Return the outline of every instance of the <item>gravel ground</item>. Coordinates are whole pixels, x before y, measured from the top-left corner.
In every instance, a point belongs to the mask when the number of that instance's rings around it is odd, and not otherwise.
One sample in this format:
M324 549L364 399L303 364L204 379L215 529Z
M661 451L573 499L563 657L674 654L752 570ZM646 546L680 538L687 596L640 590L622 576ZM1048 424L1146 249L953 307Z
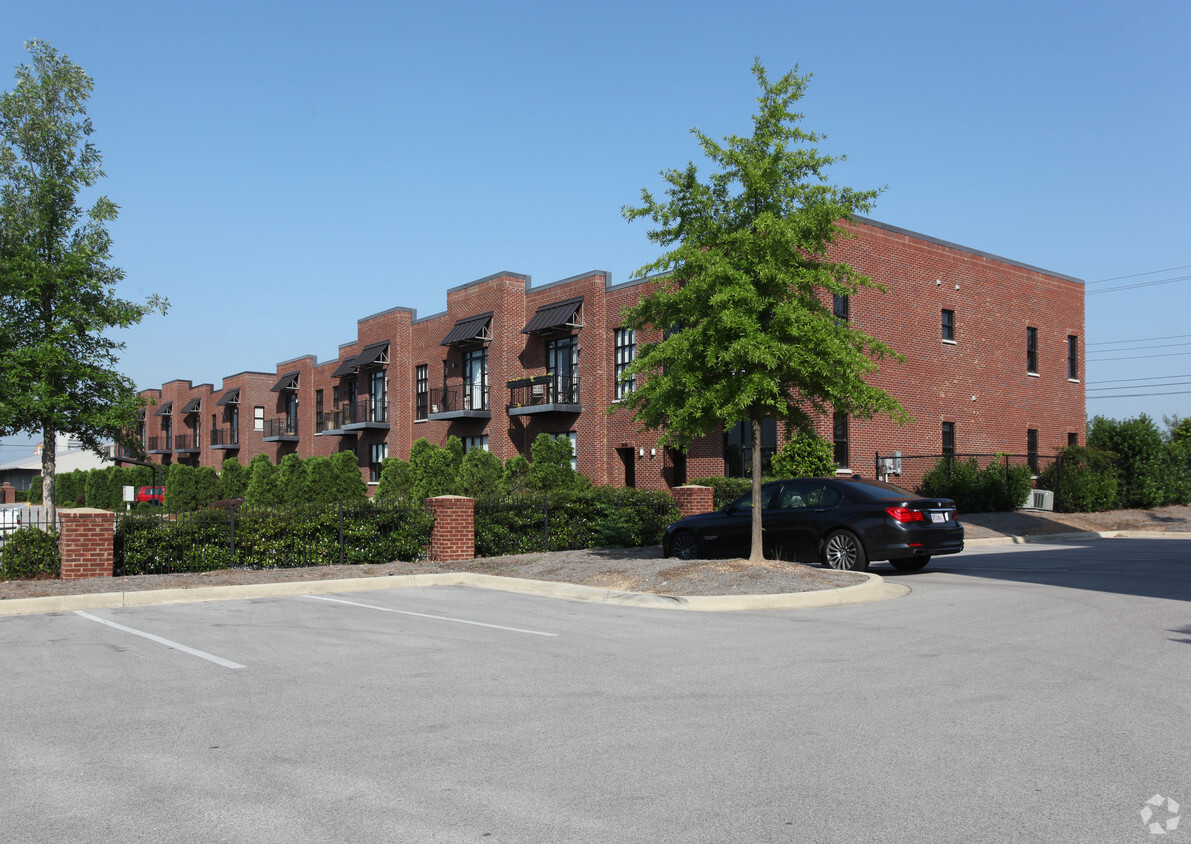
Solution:
M741 560L687 561L661 558L658 546L637 549L598 549L503 556L455 563L393 563L378 565L344 566L333 565L281 570L228 570L195 574L175 574L65 581L53 580L0 582L0 600L40 596L214 586L463 571L562 582L621 590L685 596L789 593L843 587L864 581L858 574L778 561L753 564ZM1146 530L1191 532L1191 507L1179 506L1145 511L1116 511L1094 514L1007 513L973 514L961 517L967 539L1013 535L1032 536L1087 531Z

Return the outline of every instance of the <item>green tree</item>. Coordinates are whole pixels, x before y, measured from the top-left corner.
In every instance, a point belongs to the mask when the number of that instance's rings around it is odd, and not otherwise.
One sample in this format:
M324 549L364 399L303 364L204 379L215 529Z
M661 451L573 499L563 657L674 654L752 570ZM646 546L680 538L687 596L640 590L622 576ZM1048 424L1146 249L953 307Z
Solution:
M815 433L796 432L774 456L772 463L773 474L780 477L824 477L833 476L837 467L834 458L833 446Z
M168 512L175 513L193 510L197 507L195 468L184 464L176 463L169 466L166 475L165 482L166 490L163 505Z
M294 452L284 456L279 463L278 470L280 494L282 502L288 505L298 505L307 502L307 490L308 478L307 469L302 458Z
M458 467L462 460L462 447L460 442L457 450L449 440L453 439L459 442L457 437L449 437L447 448L442 448L421 437L412 444L410 453L409 490L410 496L417 500L443 495L458 494Z
M220 478L219 498L224 499L244 498L249 480L249 473L236 457L226 457L223 462Z
M409 497L410 465L408 461L393 457L384 459L375 498L379 500L404 498Z
M663 441L683 448L694 438L747 419L752 425L754 498L760 500L761 421L772 416L795 430L812 433L815 417L838 411L863 419L886 412L902 423L908 418L896 399L865 381L883 358L903 359L894 350L833 312L833 299L881 287L846 264L829 259L829 247L847 235L840 223L870 209L879 190L860 191L828 184L825 170L842 159L818 151L821 135L798 128L802 115L791 110L804 93L810 77L793 71L771 83L758 59L752 69L761 89L751 137L728 136L722 145L697 129L691 130L716 171L702 179L695 165L661 172L668 185L664 202L643 189L640 206L623 208L626 219L649 218L657 225L647 236L669 251L637 272L656 276L653 292L624 313L627 327L666 332L662 340L641 343L627 374L636 376L636 389L615 407L627 407L644 427L663 432ZM762 560L760 508L753 508L751 560Z
M555 437L541 432L530 446L532 459L526 481L526 488L535 491L552 492L571 491L585 487L584 479L571 467L571 461L574 455L573 446L568 437Z
M213 467L203 466L197 469L194 476L194 507L202 508L219 499L220 481L219 476Z
M459 477L461 494L473 497L485 497L499 495L501 491L502 466L499 459L489 451L481 448L474 448L467 452L462 461Z
M1152 419L1143 413L1134 419L1120 421L1096 415L1089 423L1087 445L1116 455L1119 480L1117 507L1149 508L1162 505L1165 485L1163 474L1164 444L1162 434Z
M341 451L329 458L334 480L334 499L347 501L363 499L367 497L367 487L362 477L357 456L352 451Z
M153 295L142 305L116 297L115 288L124 271L110 264L111 239L106 226L117 217L118 206L105 196L98 196L86 212L81 206L82 195L103 177L100 151L89 141L93 129L85 107L94 85L84 71L43 41L26 43L33 63L16 68L16 88L0 95L0 385L0 436L33 429L42 433L42 486L49 519L54 520L57 433L66 431L98 454L105 439L130 444L139 400L133 382L115 369L124 344L112 338L110 329L133 326L153 311L166 311L167 301Z
M277 506L282 504L280 486L276 468L267 455L258 453L250 462L248 469L249 480L245 493L245 499L251 505L268 507Z
M336 489L334 481L332 464L328 458L320 456L313 456L305 460L306 480L306 500L312 504L331 504L336 502Z

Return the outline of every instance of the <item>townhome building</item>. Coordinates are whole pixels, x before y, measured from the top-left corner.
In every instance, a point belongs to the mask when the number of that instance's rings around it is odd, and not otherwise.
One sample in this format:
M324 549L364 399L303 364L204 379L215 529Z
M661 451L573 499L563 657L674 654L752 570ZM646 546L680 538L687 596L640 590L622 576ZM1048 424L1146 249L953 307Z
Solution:
M367 482L376 484L385 457L406 457L418 437L442 445L453 434L468 448L486 448L503 461L528 451L541 432L571 440L576 468L597 484L666 489L706 475L744 475L751 464L751 440L743 423L698 439L683 452L663 446L656 432L642 431L627 411L611 411L635 384L620 378L641 343L660 338L625 327L622 312L652 290L651 279L615 283L607 272L593 271L537 287L523 273L501 272L448 289L445 311L421 317L411 308L395 307L358 319L355 338L342 344L334 361L307 355L282 361L271 372L245 371L224 378L221 387L175 380L140 393L149 401L139 433L151 460L219 468L229 455L245 464L262 452L276 462L290 452L304 457L352 451ZM869 381L896 396L913 420L902 426L885 417L860 421L839 413L819 420L819 432L834 445L839 471L872 474L876 452L929 455L970 453L1053 454L1059 447L1081 442L1085 424L1084 357L1084 286L1080 280L864 218L856 218L830 253L886 287L832 300L836 313L904 354L905 362L885 361ZM786 438L779 423L763 425L763 456L766 462Z

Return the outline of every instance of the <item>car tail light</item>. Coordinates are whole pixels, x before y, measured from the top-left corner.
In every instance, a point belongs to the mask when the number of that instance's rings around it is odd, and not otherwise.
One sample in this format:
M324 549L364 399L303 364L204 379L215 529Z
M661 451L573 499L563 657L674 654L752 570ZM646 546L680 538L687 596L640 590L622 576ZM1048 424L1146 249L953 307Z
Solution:
M904 507L887 507L886 512L896 521L901 523L925 521L924 515L920 510L916 510Z

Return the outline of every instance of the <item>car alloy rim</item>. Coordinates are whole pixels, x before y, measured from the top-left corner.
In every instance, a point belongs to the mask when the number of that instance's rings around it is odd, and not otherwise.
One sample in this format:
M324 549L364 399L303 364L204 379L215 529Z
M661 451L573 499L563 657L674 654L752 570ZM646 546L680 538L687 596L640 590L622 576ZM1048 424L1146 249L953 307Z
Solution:
M674 544L674 555L678 558L686 560L694 558L696 549L696 542L693 536L683 533L675 537Z
M857 555L856 545L847 534L837 534L829 540L826 551L827 560L830 567L836 569L850 569L855 566Z

